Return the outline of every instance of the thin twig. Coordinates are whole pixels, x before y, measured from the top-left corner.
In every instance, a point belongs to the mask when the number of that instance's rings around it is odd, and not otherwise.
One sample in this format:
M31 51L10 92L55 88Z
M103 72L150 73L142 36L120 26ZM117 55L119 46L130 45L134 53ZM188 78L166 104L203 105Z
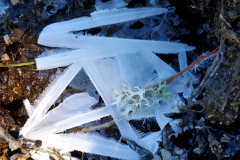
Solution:
M219 49L219 50L215 59L212 65L207 71L206 75L205 76L199 85L194 91L191 95L188 100L188 104L191 104L192 103L192 99L196 97L199 93L199 92L203 90L203 89L207 83L207 82L215 69L218 65L220 61L221 58L220 57L222 54L219 53L222 52L223 48L222 50L223 47L221 46L224 46L225 39L223 38L221 41L221 43Z
M73 128L75 129L70 129L71 132L87 132L91 131L98 130L111 127L111 126L115 124L114 120L107 122L103 124L95 126L82 128L83 129L79 129Z
M34 62L24 62L26 63L22 63L10 64L6 64L0 63L0 67L17 67L20 66L18 67L23 66L32 65L36 63Z
M172 81L174 79L180 75L181 75L185 72L191 69L192 68L201 61L216 53L219 49L219 47L217 47L217 48L213 50L213 51L208 54L204 56L201 56L191 64L187 67L173 76L167 79L166 82L168 83Z
M180 75L181 75L185 72L189 70L195 66L196 64L212 55L216 53L219 49L219 47L217 47L217 48L213 50L213 51L208 54L204 56L201 56L191 64L187 67L173 76L162 82L161 84L164 84L165 82L168 83L172 81L174 79ZM158 88L159 86L159 84L157 84L152 87L154 88Z

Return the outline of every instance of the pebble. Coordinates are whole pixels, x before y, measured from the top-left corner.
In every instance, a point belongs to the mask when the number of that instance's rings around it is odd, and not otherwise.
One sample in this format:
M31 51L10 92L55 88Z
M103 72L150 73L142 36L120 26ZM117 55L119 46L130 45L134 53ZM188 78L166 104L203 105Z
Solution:
M183 154L184 150L179 148L175 146L173 150L177 155L179 155Z
M1 61L7 61L11 59L9 57L8 54L2 54L1 59Z
M168 150L164 149L162 149L160 150L162 157L162 159L165 160L171 160L171 154Z
M22 37L24 33L24 31L23 30L18 28L13 28L15 29L11 30L11 34L9 34L10 39L13 41L19 41Z
M19 4L20 2L20 0L11 0L12 5L15 6Z
M7 45L12 44L12 42L9 37L10 36L6 35L4 36L3 37L3 38L5 42Z

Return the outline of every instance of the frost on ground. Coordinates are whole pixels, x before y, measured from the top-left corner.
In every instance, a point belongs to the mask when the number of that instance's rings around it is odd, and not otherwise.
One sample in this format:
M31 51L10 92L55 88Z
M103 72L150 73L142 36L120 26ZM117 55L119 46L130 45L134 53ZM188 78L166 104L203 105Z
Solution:
M180 99L178 93L183 91L185 97L189 97L192 87L187 87L187 83L193 76L189 73L177 78L170 83L168 89L172 94L171 99L166 100L162 98L144 113L140 110L136 109L136 113L132 116L120 114L113 103L116 101L114 91L121 92L124 88L123 83L130 88L138 87L145 88L151 85L158 84L159 80L164 80L176 74L174 69L157 57L154 53L172 53L179 54L180 68L186 67L186 55L185 51L192 51L194 47L179 43L147 40L140 40L93 36L79 34L75 35L70 32L138 19L165 13L168 9L160 8L147 8L125 9L115 9L92 12L91 17L83 17L64 22L52 24L44 28L38 39L38 43L46 46L71 48L76 50L68 51L35 59L38 70L55 68L65 66L69 66L65 71L52 82L36 103L32 106L25 99L25 104L30 117L20 132L25 138L37 140L41 140L44 147L51 146L64 152L76 150L123 159L140 159L139 154L128 146L114 140L107 139L97 134L55 134L77 126L111 115L118 127L123 138L133 141L148 150L154 154L157 150L159 146L158 142L161 141L161 131L149 133L145 136L134 130L129 123L130 120L136 120L146 118L155 118L161 130L171 119L164 116L164 113L174 112L178 112L177 104ZM67 98L57 107L48 112L49 109L67 86L82 68L84 69L104 101L106 106L92 110L91 106L98 102L94 97L90 96L87 92L83 93L74 94Z

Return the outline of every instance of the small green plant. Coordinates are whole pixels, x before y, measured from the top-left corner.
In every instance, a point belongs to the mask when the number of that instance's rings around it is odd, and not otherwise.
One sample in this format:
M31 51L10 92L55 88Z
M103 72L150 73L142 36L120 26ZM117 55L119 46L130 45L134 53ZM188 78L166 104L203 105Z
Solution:
M20 63L10 64L6 64L0 63L0 67L16 67L23 66L32 65L36 63L34 62L26 62L24 63Z
M117 105L117 108L116 108L120 113L120 114L125 116L131 113L133 117L133 115L137 112L136 111L139 106L139 109L145 113L145 111L151 107L157 102L157 98L160 97L164 99L168 99L172 98L172 93L168 91L167 90L166 80L162 85L161 80L158 85L158 87L154 87L150 86L145 88L141 88L138 86L137 86L132 89L128 86L125 84L123 84L125 88L120 92L115 91L114 93L116 94L116 101L111 105Z

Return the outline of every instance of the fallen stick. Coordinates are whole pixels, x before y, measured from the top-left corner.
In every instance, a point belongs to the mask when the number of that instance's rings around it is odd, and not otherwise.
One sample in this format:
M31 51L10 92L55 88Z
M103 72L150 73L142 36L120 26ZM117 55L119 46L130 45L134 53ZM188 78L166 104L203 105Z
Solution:
M216 53L219 49L219 47L217 47L217 48L213 50L213 51L208 54L204 56L200 55L202 56L198 56L200 57L192 63L187 67L173 76L167 79L166 82L167 83L171 82L171 81L180 75L192 68L198 63L212 55ZM164 83L163 81L162 84Z
M214 54L219 50L219 47L218 47L211 52L204 56L201 56L187 67L173 76L164 81L161 82L161 84L164 84L165 82L167 83L171 82L171 81L185 72L191 69L198 63ZM152 87L155 88L155 87L158 88L159 86L159 84L157 84ZM146 87L147 88L150 86Z

